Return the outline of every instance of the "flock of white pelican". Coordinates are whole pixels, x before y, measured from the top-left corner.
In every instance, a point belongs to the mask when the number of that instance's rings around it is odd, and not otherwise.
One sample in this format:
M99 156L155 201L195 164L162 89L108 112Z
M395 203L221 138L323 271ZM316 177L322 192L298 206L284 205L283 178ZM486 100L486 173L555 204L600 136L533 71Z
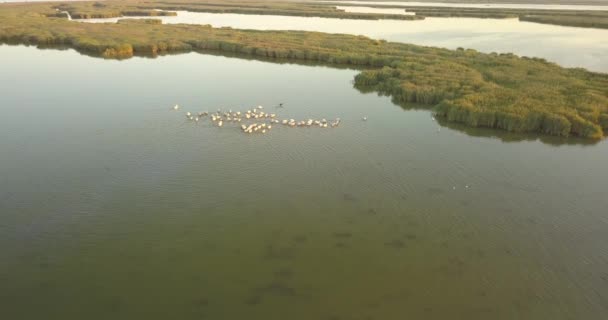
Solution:
M336 118L335 120L319 119L308 119L304 120L286 119L279 120L276 114L265 112L263 106L257 106L244 112L231 110L225 111L219 109L215 112L211 112L205 111L194 114L190 112L186 112L186 119L196 123L204 119L210 119L213 125L218 127L222 127L226 124L233 123L241 123L240 127L243 133L249 134L256 133L264 134L268 132L272 129L274 124L280 124L289 127L307 127L334 128L340 126L341 118ZM180 105L176 105L171 108L176 111L180 109ZM363 117L363 121L367 121L367 117ZM282 102L279 107L283 107Z

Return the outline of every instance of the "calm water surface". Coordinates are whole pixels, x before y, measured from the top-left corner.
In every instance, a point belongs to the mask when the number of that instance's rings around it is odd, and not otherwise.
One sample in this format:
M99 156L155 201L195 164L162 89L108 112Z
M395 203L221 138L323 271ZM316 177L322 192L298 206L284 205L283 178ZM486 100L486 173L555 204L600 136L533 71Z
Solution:
M124 61L109 61L79 55L75 52L0 46L0 111L0 253L0 308L6 319L546 319L603 319L608 312L608 252L607 141L585 146L584 141L504 135L485 130L463 131L438 125L426 110L407 110L391 103L389 98L360 93L351 86L354 70L253 61L191 53L153 59L135 58ZM284 118L342 118L342 125L334 129L276 128L268 135L244 135L236 127L219 128L185 121L184 112L233 108L238 111L260 103ZM183 106L181 111L168 110L176 102ZM285 109L273 109L278 102L285 102Z
M359 6L336 6L337 9L342 10L346 12L367 13L376 13L393 14L414 15L414 12L407 12L403 9L393 8L378 8Z
M277 30L298 30L356 34L393 41L454 49L460 47L476 49L485 52L510 52L526 56L541 57L568 67L583 67L593 71L608 72L608 34L608 29L593 29L557 26L520 21L516 19L435 18L412 21L390 20L357 20L322 18L257 15L199 13L179 11L177 16L167 17L157 17L167 23L208 24L217 27L230 27L242 29ZM118 18L100 19L78 20L88 22L116 22Z

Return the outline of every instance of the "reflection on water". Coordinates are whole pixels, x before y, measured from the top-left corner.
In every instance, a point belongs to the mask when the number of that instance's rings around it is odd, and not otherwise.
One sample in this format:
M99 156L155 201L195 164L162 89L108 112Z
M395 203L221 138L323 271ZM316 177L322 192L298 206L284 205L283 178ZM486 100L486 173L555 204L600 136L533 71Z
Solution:
M0 181L0 308L7 319L405 319L600 319L607 313L608 223L605 217L608 146L606 141L593 145L550 145L534 139L508 144L494 137L475 137L436 123L425 110L405 110L392 104L389 98L359 92L351 86L354 70L252 61L193 53L152 59L136 58L123 61L96 59L66 51L0 46L0 86L4 89L0 99ZM286 105L280 116L298 118L322 116L343 118L340 128L329 130L275 128L272 135L242 135L239 130L186 122L183 112L233 108L241 110L260 103L270 109L280 101ZM179 113L168 109L176 102L183 106Z
M583 67L593 71L608 72L608 40L608 29L593 29L557 26L525 22L521 22L516 19L435 18L413 21L389 20L356 20L304 17L200 13L179 11L177 16L165 17L158 17L167 23L210 24L215 27L230 27L242 29L277 30L298 30L358 34L400 42L454 49L460 47L476 49L485 52L510 52L525 56L541 57L568 67ZM82 20L86 22L115 22L119 18Z
M583 10L604 11L608 11L608 5L574 5L552 4L535 4L531 3L527 4L493 3L452 3L430 2L411 2L389 1L319 1L321 2L342 3L368 5L389 5L402 6L445 7L474 8L496 8L519 9L530 9L565 10Z

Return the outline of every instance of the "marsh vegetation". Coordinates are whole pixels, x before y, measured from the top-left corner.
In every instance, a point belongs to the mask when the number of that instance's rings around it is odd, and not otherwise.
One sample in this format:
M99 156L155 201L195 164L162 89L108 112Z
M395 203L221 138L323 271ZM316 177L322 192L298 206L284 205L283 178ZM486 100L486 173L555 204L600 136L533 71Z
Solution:
M383 4L365 4L373 8L396 9L401 9L405 12L415 13L416 16L423 17L457 17L480 18L505 19L514 18L523 21L527 21L548 24L570 26L593 28L608 28L608 11L588 10L537 9L517 8L475 8L465 7L427 6L417 6L403 5L398 3L392 4ZM362 4L334 2L329 5L339 5L345 7L351 6L354 7L360 6Z
M61 10L70 12L73 17L82 19L91 18L107 18L131 15L161 15L157 13L176 11L184 11L218 13L232 13L245 14L298 16L355 19L376 20L380 19L413 20L423 19L423 17L407 16L396 14L364 13L355 13L337 9L333 6L320 3L308 2L264 1L257 0L251 1L219 0L205 1L205 2L189 0L158 0L145 2L127 1L82 2L72 3L65 3L58 6Z
M605 28L608 24L608 11L541 9L496 8L469 8L426 6L412 6L396 4L370 4L371 8L394 8L403 10L403 14L363 12L348 12L337 7L357 7L361 4L334 2L292 2L255 0L251 1L215 0L202 2L190 0L156 0L147 2L124 1L85 2L65 3L58 6L62 11L68 11L74 19L109 18L124 16L155 16L174 15L176 11L185 11L198 12L296 16L374 20L382 19L403 20L420 20L426 17L462 17L485 18L519 18L524 21L561 25L598 28ZM416 14L405 15L405 11Z
M566 69L542 59L521 57L510 54L486 54L471 50L449 50L382 41L359 36L290 31L259 31L191 25L161 25L154 23L141 23L135 29L126 24L81 24L48 15L57 8L50 4L8 5L0 13L4 22L0 27L0 41L7 43L18 43L45 46L68 46L80 51L108 58L126 58L136 55L153 55L171 52L204 51L218 51L256 57L276 59L292 59L376 69L364 71L355 78L355 85L392 96L395 102L422 104L435 109L436 114L449 120L475 127L488 127L517 132L534 132L560 136L577 136L594 139L602 138L608 126L608 76L579 69Z

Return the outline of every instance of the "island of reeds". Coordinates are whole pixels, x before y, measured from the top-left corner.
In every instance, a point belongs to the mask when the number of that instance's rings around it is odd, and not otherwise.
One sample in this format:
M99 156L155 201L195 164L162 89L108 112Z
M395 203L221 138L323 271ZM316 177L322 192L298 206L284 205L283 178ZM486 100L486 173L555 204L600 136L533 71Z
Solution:
M457 17L480 18L505 19L514 18L519 20L546 24L592 28L608 28L608 11L582 10L537 9L499 8L478 8L456 7L424 6L412 6L396 4L367 4L366 6L377 8L381 8L402 9L407 12L414 13L418 18L431 17ZM333 3L325 3L325 5L356 6L361 6L360 4L335 2Z
M487 127L515 132L540 133L561 136L577 136L592 139L602 139L608 129L608 75L580 69L568 69L538 58L519 57L512 54L486 54L471 50L449 50L376 40L361 36L292 31L258 31L195 25L164 25L152 19L140 22L129 20L124 23L89 24L71 21L56 14L65 4L41 3L31 4L0 4L0 42L48 47L57 46L73 48L83 53L108 58L126 58L136 55L155 55L167 53L196 51L213 52L264 59L287 59L335 65L350 65L363 70L355 78L355 87L388 95L398 104L416 103L434 109L437 116L473 127ZM77 4L88 7L88 14L96 15L96 8L103 10L113 2L109 1L100 6L96 3Z
M157 0L155 1L114 1L92 2L70 2L61 4L56 7L63 11L69 12L73 19L102 18L110 18L124 16L174 15L174 11L245 14L294 16L373 20L383 19L404 20L419 20L425 18L422 16L395 14L363 13L346 12L342 10L338 10L335 6L322 3L252 0L241 1L235 0L211 0L207 1L187 0Z
M303 2L260 0L209 0L205 1L189 0L155 0L145 1L129 0L131 1L69 2L56 6L63 12L69 12L73 19L110 18L125 16L158 16L175 15L175 11L183 11L217 13L296 16L353 19L377 20L381 19L404 20L422 20L426 17L463 17L505 19L510 18L539 23L592 28L608 28L608 11L576 10L499 8L469 8L426 6L412 6L396 4L365 4L369 7L403 9L403 14L363 13L343 11L335 6L361 6L361 4L334 2ZM415 15L405 15L406 11Z

